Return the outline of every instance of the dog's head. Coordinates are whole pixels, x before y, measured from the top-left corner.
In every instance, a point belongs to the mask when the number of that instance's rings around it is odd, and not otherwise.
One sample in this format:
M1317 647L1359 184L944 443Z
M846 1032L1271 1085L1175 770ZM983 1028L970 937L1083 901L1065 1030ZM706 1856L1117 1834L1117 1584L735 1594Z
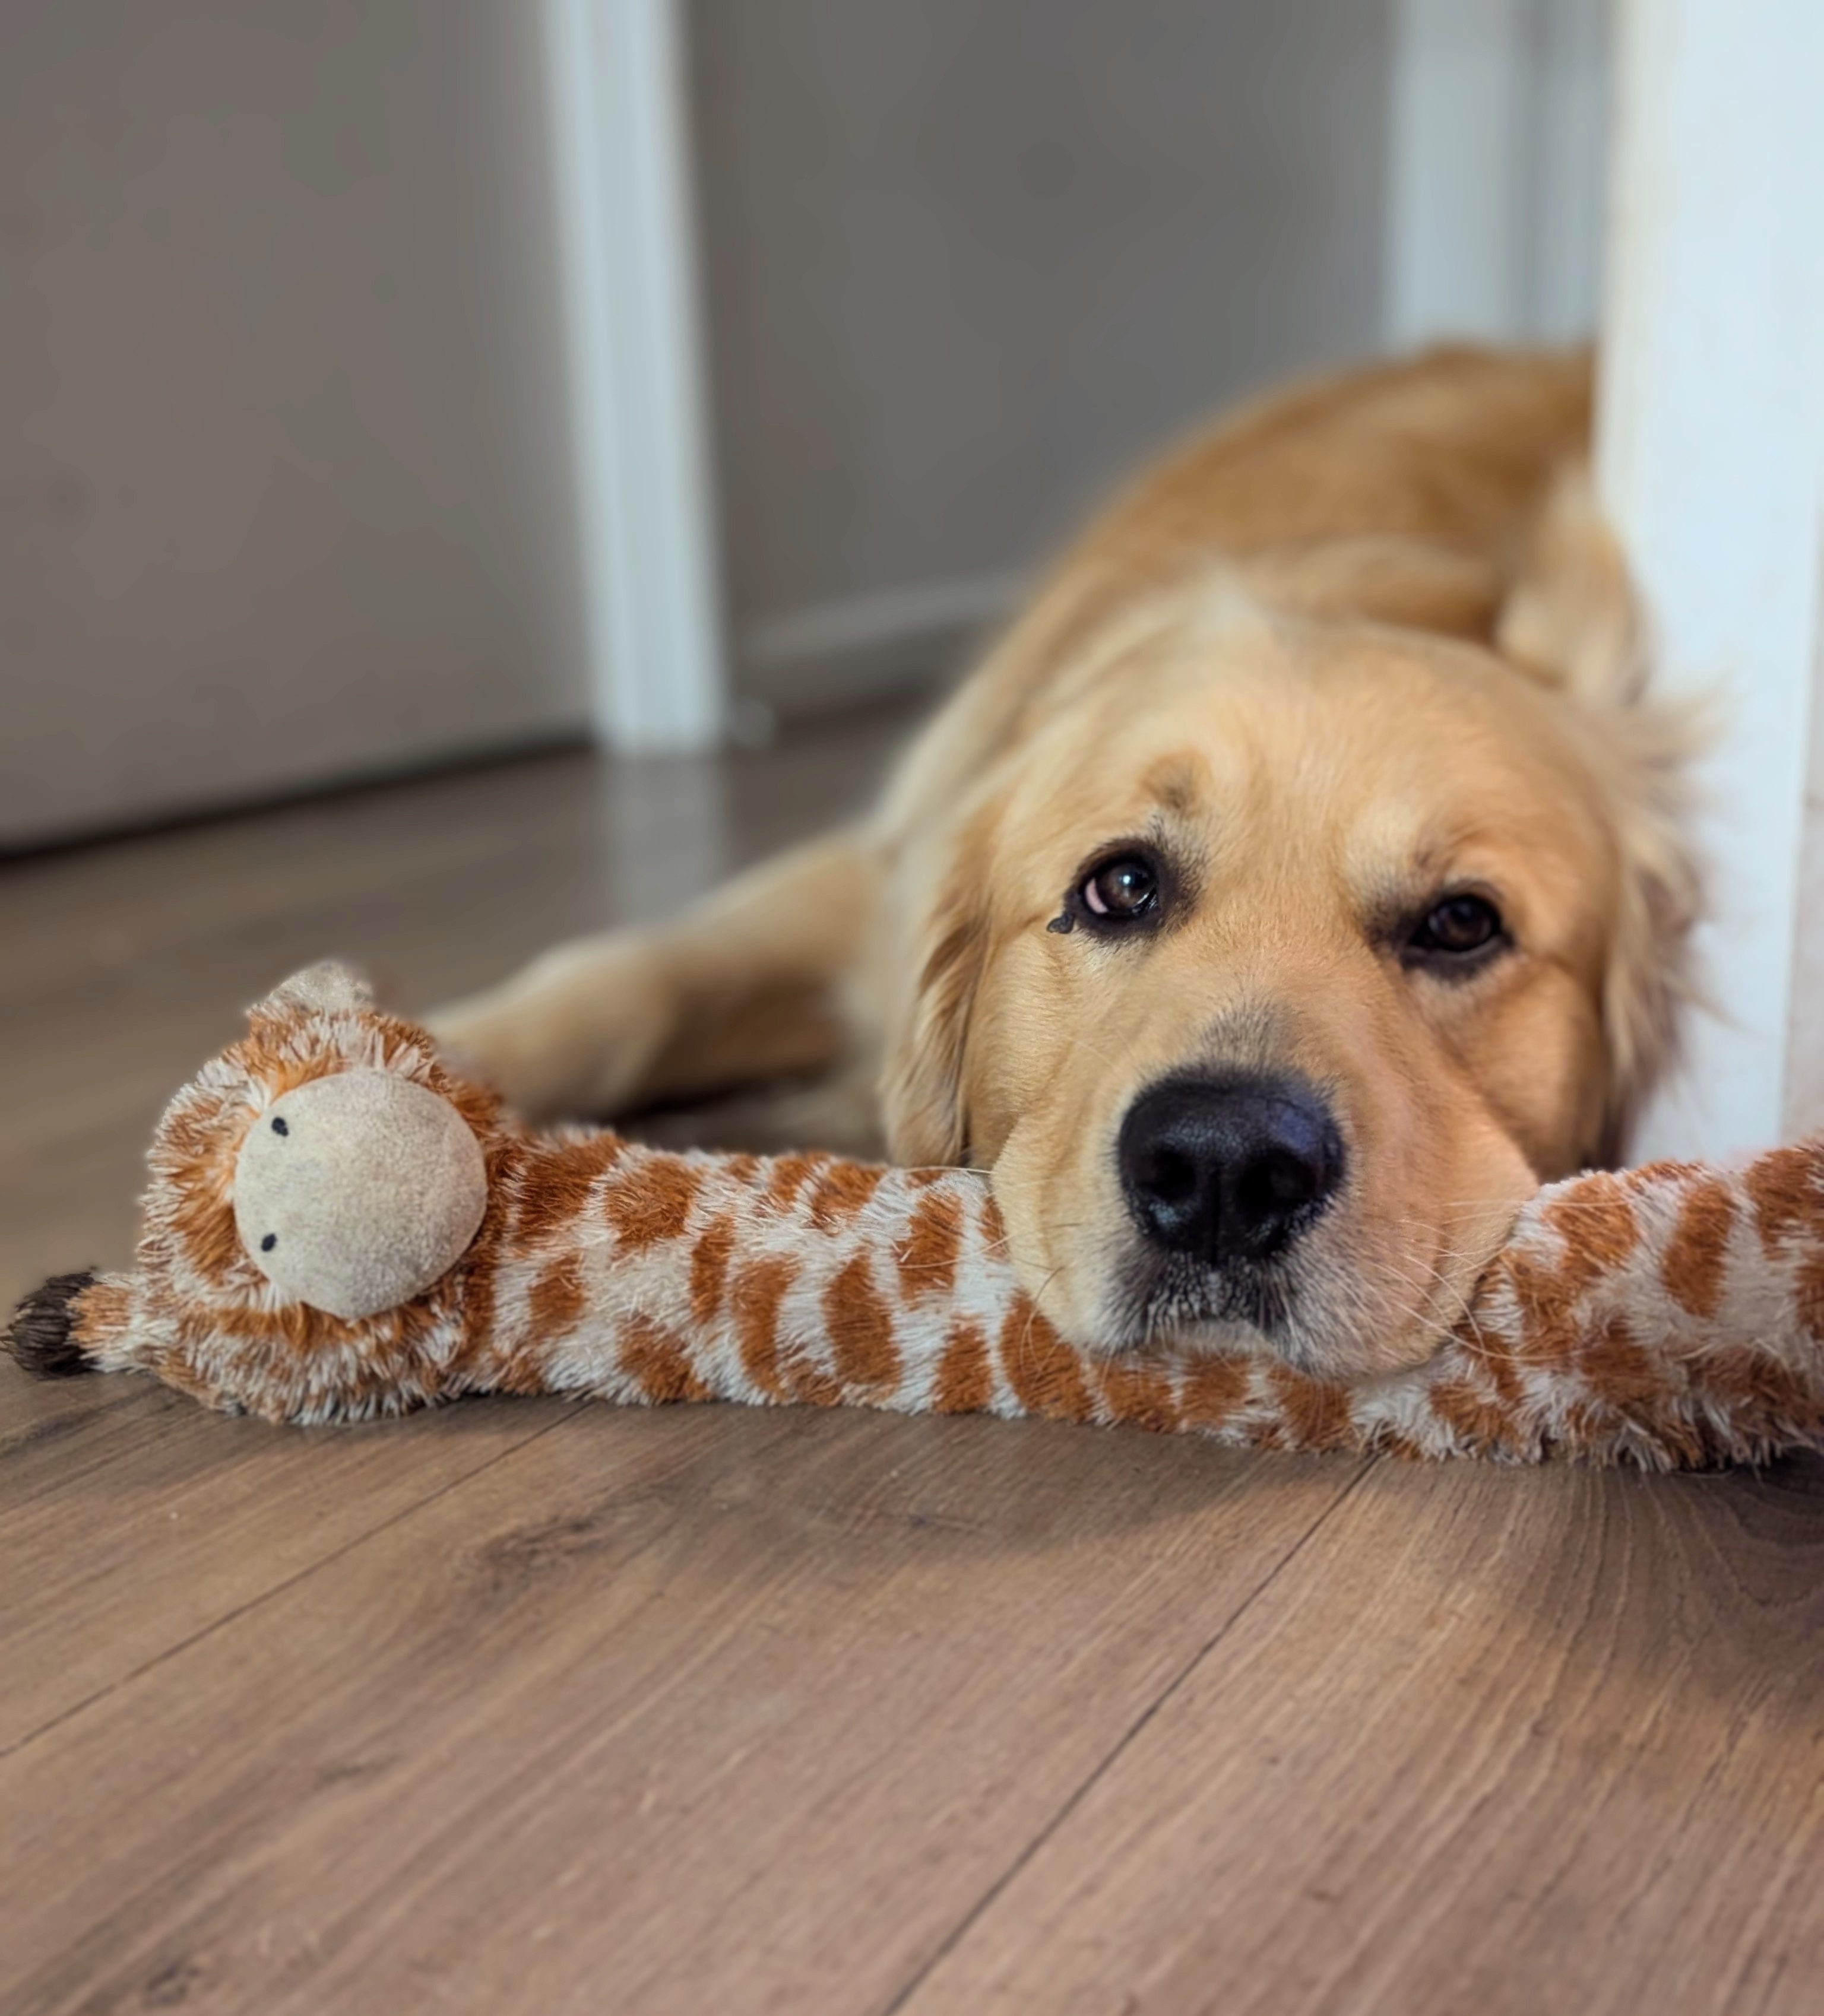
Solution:
M885 1101L893 1153L910 1161L968 1161L992 1168L1015 1257L1047 1316L1075 1341L1121 1349L1164 1332L1275 1352L1307 1370L1346 1376L1410 1363L1433 1348L1535 1186L1613 1153L1630 1110L1667 1053L1695 890L1676 823L1677 727L1626 691L1612 650L1599 674L1563 650L1550 668L1519 658L1549 613L1516 605L1509 654L1392 630L1266 613L1230 587L1209 585L1129 614L1085 646L1036 721L979 776L916 877L925 890L916 998L890 1042Z

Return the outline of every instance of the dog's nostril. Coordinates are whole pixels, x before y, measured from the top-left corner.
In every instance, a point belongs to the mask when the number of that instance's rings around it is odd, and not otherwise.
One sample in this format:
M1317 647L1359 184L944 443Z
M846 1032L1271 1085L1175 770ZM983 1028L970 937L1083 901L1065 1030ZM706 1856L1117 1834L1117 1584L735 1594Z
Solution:
M1312 1161L1293 1154L1269 1151L1242 1168L1235 1182L1236 1201L1243 1210L1267 1214L1280 1208L1296 1209L1310 1202L1317 1191L1320 1173Z
M1343 1166L1342 1143L1326 1105L1313 1089L1296 1080L1239 1073L1225 1077L1179 1077L1153 1086L1137 1100L1123 1125L1118 1152L1130 1212L1150 1241L1214 1265L1270 1257L1304 1229L1340 1184Z
M1199 1181L1195 1165L1189 1157L1165 1148L1143 1158L1143 1166L1136 1179L1141 1188L1163 1203L1180 1202L1193 1196Z

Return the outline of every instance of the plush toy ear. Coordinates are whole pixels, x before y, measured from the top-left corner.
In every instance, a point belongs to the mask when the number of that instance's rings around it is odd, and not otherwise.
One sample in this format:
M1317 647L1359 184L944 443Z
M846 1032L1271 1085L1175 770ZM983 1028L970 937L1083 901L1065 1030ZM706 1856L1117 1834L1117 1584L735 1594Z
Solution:
M356 969L339 960L326 960L298 971L280 985L260 1007L289 1007L326 1011L358 1010L373 1006L373 990L364 975Z
M379 1069L354 1068L309 1080L274 1101L257 1118L242 1145L235 1166L233 1198L236 1230L249 1258L286 1301L303 1304L347 1321L359 1321L409 1301L435 1283L460 1257L478 1230L487 1206L487 1174L482 1150L473 1131L448 1100L410 1080Z
M1706 736L1703 708L1653 698L1648 687L1651 657L1649 630L1618 541L1602 516L1585 469L1575 467L1560 477L1539 517L1496 625L1496 647L1523 671L1566 694L1586 719L1585 744L1606 797L1618 859L1618 903L1605 977L1603 1010L1608 1085L1599 1153L1604 1161L1620 1159L1634 1114L1674 1057L1682 1014L1694 997L1688 939L1702 909L1701 874L1687 834L1690 797L1688 767Z

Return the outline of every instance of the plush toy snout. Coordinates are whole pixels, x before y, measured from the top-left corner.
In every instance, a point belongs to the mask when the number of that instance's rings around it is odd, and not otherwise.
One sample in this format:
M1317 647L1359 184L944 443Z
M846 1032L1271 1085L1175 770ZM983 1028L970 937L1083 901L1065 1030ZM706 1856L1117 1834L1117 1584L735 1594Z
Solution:
M380 1069L353 1068L309 1081L276 1099L254 1125L237 1157L233 1197L236 1227L249 1258L283 1297L348 1321L358 1321L408 1301L435 1283L462 1255L479 1229L487 1204L487 1168L478 1138L452 1105L424 1086Z

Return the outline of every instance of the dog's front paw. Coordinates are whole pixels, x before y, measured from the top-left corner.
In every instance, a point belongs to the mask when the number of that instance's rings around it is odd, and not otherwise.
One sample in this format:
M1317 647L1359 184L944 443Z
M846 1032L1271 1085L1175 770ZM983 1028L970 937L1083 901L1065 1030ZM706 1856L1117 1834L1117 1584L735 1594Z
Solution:
M425 1018L425 1026L454 1064L492 1085L521 1116L536 1122L566 1118L606 1118L625 1110L634 1100L669 1031L667 997L651 958L636 945L585 945L559 949L500 986L452 1003Z

